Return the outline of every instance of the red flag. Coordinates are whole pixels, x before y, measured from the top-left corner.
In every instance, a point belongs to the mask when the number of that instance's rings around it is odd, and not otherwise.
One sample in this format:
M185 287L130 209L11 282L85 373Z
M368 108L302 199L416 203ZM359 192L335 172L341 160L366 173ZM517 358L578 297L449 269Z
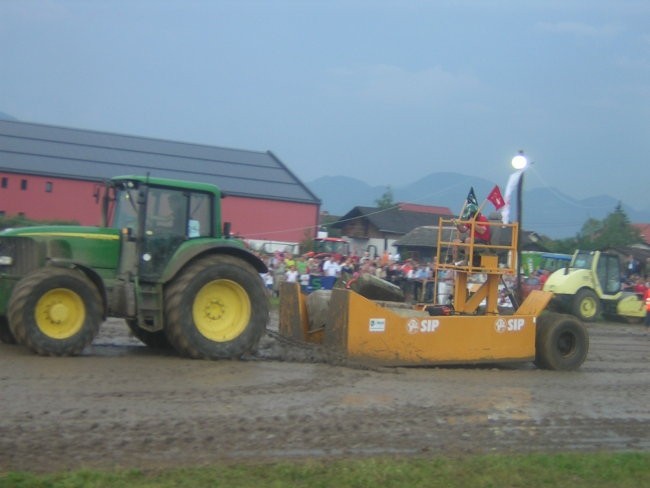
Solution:
M495 206L496 210L498 210L505 206L505 201L497 184L495 186L487 197L487 201L488 200Z

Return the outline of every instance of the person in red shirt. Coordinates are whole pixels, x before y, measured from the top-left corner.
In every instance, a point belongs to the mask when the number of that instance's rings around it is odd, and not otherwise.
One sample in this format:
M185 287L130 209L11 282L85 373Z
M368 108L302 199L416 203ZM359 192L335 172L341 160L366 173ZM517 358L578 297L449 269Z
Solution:
M634 286L634 293L635 293L640 297L644 297L647 289L646 283L644 282L643 278L638 278L635 285Z

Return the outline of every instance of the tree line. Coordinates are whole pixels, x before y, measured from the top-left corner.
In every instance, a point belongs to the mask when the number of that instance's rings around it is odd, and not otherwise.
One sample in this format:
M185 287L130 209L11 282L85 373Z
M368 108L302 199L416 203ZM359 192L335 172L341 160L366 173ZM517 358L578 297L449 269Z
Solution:
M568 238L555 240L545 240L545 246L552 252L572 254L575 249L588 250L601 250L627 246L644 243L640 230L632 225L620 202L619 202L613 211L601 220L590 218L585 222L576 236Z

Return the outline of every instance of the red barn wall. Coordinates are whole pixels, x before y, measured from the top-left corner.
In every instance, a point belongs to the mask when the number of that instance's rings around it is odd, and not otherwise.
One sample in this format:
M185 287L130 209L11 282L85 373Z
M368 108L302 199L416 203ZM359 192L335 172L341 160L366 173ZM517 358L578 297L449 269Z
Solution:
M304 240L306 231L313 237L318 223L318 205L231 196L227 196L221 200L223 221L229 221L232 225L231 229L233 233L247 239L274 241L300 242Z
M101 194L103 185L96 182L7 173L0 172L0 212L7 216L12 216L22 213L25 217L35 220L69 220L78 222L83 225L99 225L101 221L101 198L94 198L97 193ZM222 220L232 222L232 232L247 239L299 242L304 240L306 230L313 236L318 222L319 205L230 196L221 199L222 209ZM26 189L21 189L21 183L25 181ZM46 191L49 182L51 191Z
M30 219L37 220L59 220L76 221L83 225L98 225L101 221L101 198L95 198L96 194L101 195L102 187L100 183L77 180L45 177L34 175L24 175L8 173L0 173L0 211L6 216L13 216L21 214Z

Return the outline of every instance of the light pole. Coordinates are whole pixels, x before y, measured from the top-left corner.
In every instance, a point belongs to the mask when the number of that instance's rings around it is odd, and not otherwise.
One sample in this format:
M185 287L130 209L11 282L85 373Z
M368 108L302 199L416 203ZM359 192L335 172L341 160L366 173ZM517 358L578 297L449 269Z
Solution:
M518 225L517 240L517 258L516 291L517 299L521 304L522 298L521 275L521 252L522 218L522 190L525 170L528 165L528 161L524 154L523 150L520 150L516 156L512 159L511 163L514 169L520 172L517 184L517 221Z

